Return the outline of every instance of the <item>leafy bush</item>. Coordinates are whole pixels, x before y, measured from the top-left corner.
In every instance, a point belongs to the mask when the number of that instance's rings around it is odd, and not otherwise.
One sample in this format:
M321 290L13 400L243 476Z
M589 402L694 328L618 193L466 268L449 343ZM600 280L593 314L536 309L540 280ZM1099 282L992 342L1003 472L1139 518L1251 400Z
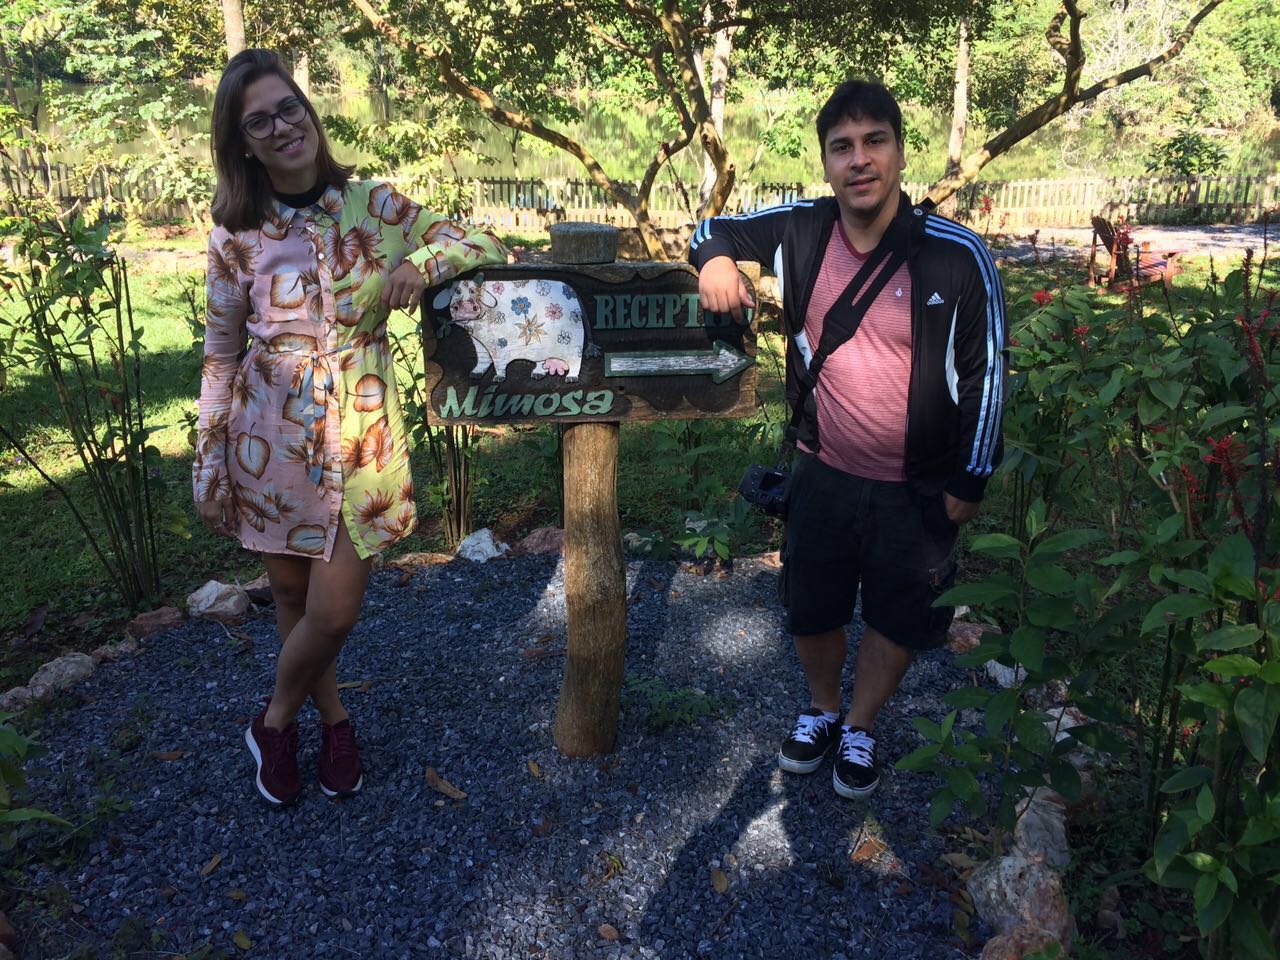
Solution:
M1147 163L1147 172L1169 176L1185 178L1216 175L1227 160L1227 154L1221 147L1197 128L1193 116L1188 114L1183 116L1181 125L1175 134L1155 147Z
M1273 315L1277 292L1263 290L1252 258L1224 280L1213 279L1201 297L1149 314L1138 301L1110 308L1079 289L1014 304L1026 314L1010 342L1013 373L1006 419L1008 455L997 480L1011 497L1008 531L979 536L971 546L991 570L980 582L956 587L939 602L972 604L999 626L966 660L973 665L991 659L1024 672L1011 690L962 689L946 697L954 710L941 725L921 725L929 744L902 761L907 768L935 770L946 782L933 801L936 823L959 801L983 809L977 775L994 775L998 788L997 824L1011 830L1023 791L1052 786L1070 798L1079 782L1064 754L1077 744L1102 749L1131 764L1142 784L1150 880L1188 894L1210 959L1276 957L1273 934L1280 914L1280 617L1280 318ZM1067 700L1093 721L1057 737L1035 705L1052 680L1067 684ZM983 710L985 733L955 729L959 708Z
M62 419L91 490L94 512L88 511L33 456L18 437L18 429L0 422L0 435L66 501L93 552L127 607L138 609L162 589L156 536L161 526L179 536L187 535L186 511L163 501L159 450L148 441L152 430L143 413L141 330L135 326L125 266L106 245L107 224L89 225L78 215L68 221L25 221L16 250L20 265L0 269L0 283L10 295L0 302L0 391L6 386L8 369L19 366L44 373L51 379Z

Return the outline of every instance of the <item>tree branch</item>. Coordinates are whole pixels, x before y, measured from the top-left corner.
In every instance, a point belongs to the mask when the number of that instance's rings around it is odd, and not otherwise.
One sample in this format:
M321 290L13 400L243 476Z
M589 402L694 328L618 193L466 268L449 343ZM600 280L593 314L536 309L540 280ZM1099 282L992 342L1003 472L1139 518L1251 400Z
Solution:
M963 160L957 172L938 181L929 190L928 197L936 204L946 199L975 178L986 164L1078 104L1090 102L1104 92L1154 74L1157 68L1180 55L1199 25L1224 0L1210 0L1191 18L1166 50L1143 63L1119 72L1084 89L1079 90L1080 74L1083 69L1084 55L1079 46L1079 21L1082 17L1074 0L1065 0L1046 35L1057 34L1058 41L1062 39L1054 24L1060 29L1064 15L1072 17L1071 38L1063 55L1067 63L1068 74L1061 93L1046 100L1016 120ZM1049 36L1049 43L1058 49L1053 36ZM1072 79L1073 66L1076 72L1074 83Z
M471 83L453 68L451 54L446 47L435 48L423 42L407 38L391 23L374 9L369 0L351 0L375 29L401 48L415 52L436 64L440 78L449 91L473 102L496 122L548 142L575 157L586 168L589 178L613 199L634 214L637 208L636 198L626 186L610 177L591 153L579 142L527 115L501 106L490 92Z

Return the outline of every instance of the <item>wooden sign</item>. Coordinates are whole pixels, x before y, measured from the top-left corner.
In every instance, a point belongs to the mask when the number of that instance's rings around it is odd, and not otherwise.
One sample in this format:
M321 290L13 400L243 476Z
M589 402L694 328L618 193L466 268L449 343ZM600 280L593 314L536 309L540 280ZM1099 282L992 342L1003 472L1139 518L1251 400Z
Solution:
M557 423L748 416L755 410L756 330L749 310L740 324L730 315L704 312L699 305L696 270L686 264L620 262L596 265L523 264L492 266L464 275L428 294L424 327L428 421L434 424L493 422Z

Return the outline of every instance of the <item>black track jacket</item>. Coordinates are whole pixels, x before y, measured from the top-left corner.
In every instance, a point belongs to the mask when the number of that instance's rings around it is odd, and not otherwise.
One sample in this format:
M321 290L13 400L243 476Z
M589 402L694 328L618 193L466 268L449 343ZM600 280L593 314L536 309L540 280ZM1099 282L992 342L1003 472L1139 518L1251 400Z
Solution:
M1002 286L994 263L980 236L964 226L932 213L932 204L913 205L904 192L897 214L880 244L905 245L912 286L912 354L906 433L905 468L908 481L922 494L937 495L943 490L964 501L981 501L987 481L1003 455L1001 427L1007 372L1005 303ZM709 218L698 225L692 241L689 260L697 269L717 255L757 262L776 273L783 302L783 323L788 336L786 396L793 406L805 381L812 349L803 338L805 316L831 230L839 214L837 199L830 196L792 203L744 215ZM798 435L811 444L817 433L812 393ZM852 304L842 299L827 317L829 321Z

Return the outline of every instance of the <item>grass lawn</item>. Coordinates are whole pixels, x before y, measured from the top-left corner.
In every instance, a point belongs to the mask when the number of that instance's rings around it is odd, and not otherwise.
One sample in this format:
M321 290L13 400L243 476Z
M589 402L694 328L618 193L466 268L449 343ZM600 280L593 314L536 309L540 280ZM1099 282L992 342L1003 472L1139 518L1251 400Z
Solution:
M34 667L60 649L86 649L114 636L125 616L64 502L12 449L0 451L0 517L9 547L0 558L0 581L11 587L0 595L0 689L26 680ZM190 510L190 450L183 414L194 408L201 351L185 320L184 286L201 282L200 240L194 235L161 228L125 238L125 249L149 254L135 257L131 279L136 321L144 329L144 396L154 443L164 456L161 478L169 498L182 505L190 519L188 537L164 533L160 541L166 602L178 602L209 577L252 579L262 571L258 559L231 541L206 534ZM762 425L783 420L780 335L766 320L761 342L758 413L749 420L626 424L622 428L618 496L623 529L671 536L684 530L684 512L727 504L746 464L774 459L775 449ZM554 427L515 427L484 432L475 451L480 481L474 500L473 526L488 526L509 543L535 527L558 523L558 470ZM19 436L32 455L84 505L89 497L47 378L17 369L0 397L0 419ZM1083 276L1074 265L1061 274L1035 265L1009 263L1002 269L1013 327L1031 292ZM424 450L413 461L419 494L420 530L392 552L443 549L439 521L428 499L430 465ZM776 547L781 532L775 523L753 514L734 531L733 551L747 554ZM1002 522L999 484L993 484L992 501L974 526L979 531ZM1208 261L1193 261L1178 290L1197 290L1207 277ZM405 336L412 331L410 318L397 313L392 330ZM507 243L537 247L544 238L511 236Z

